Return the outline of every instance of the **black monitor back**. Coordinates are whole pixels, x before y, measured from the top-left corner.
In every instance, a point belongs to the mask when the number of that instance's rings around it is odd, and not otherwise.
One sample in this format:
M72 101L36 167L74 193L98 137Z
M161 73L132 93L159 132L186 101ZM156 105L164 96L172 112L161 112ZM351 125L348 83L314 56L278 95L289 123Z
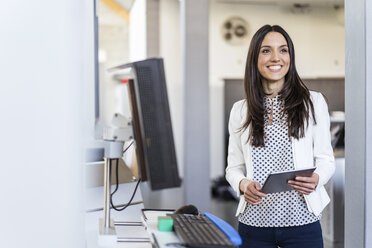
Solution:
M124 66L134 68L135 79L129 81L129 87L134 134L136 142L136 149L137 161L140 171L142 181L149 181L152 189L155 190L174 187L179 187L181 183L178 172L172 127L167 93L164 69L163 60L159 58L154 58L132 63Z

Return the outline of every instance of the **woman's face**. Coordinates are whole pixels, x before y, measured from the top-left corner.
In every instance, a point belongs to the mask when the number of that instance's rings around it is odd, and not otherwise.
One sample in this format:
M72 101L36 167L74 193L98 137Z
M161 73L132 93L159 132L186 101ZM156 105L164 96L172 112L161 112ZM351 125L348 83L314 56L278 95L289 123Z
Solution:
M263 42L262 42L259 54L258 59L257 67L260 74L267 83L284 83L284 79L289 69L290 63L290 57L289 52L288 45L283 35L278 32L269 32L264 38Z

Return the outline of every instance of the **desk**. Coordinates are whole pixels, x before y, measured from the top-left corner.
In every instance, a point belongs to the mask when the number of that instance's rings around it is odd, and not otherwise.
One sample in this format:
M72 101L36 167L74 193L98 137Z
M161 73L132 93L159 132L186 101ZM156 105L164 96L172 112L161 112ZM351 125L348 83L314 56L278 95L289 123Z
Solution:
M103 211L98 211L94 212L86 213L86 221L85 219L86 226L87 248L101 248L98 243L98 233L99 228L98 223L99 218L103 218ZM115 222L119 221L123 221L130 222L128 221L137 222L142 222L140 216L141 209L143 208L143 204L137 204L129 207L122 212L111 211L111 215ZM149 234L146 230L144 226L114 226L118 237L125 238L150 238ZM132 248L150 248L153 246L149 243L139 243L117 242L115 248Z
M145 226L115 226L115 228L118 238L150 238L152 243L156 243L158 248L169 248L173 246L167 246L168 243L176 243L180 242L178 238L174 232L164 232L158 230L157 216L156 221L154 219L143 222L141 211L143 204L138 204L129 207L122 212L112 211L112 217L115 222L122 221L142 222ZM103 217L103 211L97 211L97 212L86 213L86 226L87 248L103 248L98 245L98 219ZM149 248L153 247L151 243L135 242L117 242L115 248ZM164 215L166 214L160 214L158 216Z
M153 243L157 242L159 248L169 248L172 246L166 246L166 243L179 242L179 240L174 232L164 232L158 231L157 224L157 216L144 223L143 220L141 211L144 207L142 200L140 189L139 188L137 193L133 200L135 204L130 206L121 212L111 210L111 217L116 222L136 222L143 223L143 226L115 226L115 228L118 238L149 238ZM103 206L103 187L87 188L86 209L86 217L85 221L86 231L86 238L87 248L102 248L98 243L98 231L99 229L98 220L103 217L103 210L101 210ZM121 184L114 200L119 201L118 199L121 198L120 202L127 202L131 196L127 192L133 192L136 183L128 183L126 184ZM136 242L117 242L115 248L151 248L154 246L150 243ZM165 216L165 213L159 213L159 215L164 214Z

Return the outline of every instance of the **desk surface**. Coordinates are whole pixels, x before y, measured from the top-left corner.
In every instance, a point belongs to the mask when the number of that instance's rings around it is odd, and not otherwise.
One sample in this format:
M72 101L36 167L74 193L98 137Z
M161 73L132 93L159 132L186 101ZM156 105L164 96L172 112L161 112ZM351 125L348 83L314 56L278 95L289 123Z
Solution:
M179 243L180 241L176 235L175 232L161 231L158 230L158 217L161 216L166 216L167 213L171 213L174 211L146 211L146 213L145 213L147 217L146 221L144 222L149 232L153 234L152 236L153 240L153 242L160 248L171 247L173 247L166 244L175 243Z
M157 225L157 216L144 222L144 226L116 226L115 228L118 238L150 238L154 244L155 242L159 248L166 248L173 247L166 244L173 243L179 243L180 241L174 232L169 232L159 231ZM103 211L87 213L86 216L86 226L87 248L101 248L98 244L98 219L103 217ZM122 212L111 211L111 214L114 221L143 221L141 211L143 208L143 204L137 204L129 207ZM152 244L148 243L134 242L117 242L115 248L120 248L125 247L132 248L151 248ZM165 215L165 213L159 213L158 216Z
M145 222L143 220L141 211L144 207L143 203L138 203L140 204L131 205L123 211L119 212L111 210L111 218L116 222L140 222L144 224L143 226L115 226L116 233L118 238L149 238L161 248L168 248L173 246L167 246L168 243L178 243L179 240L174 232L166 232L158 231L157 222L157 217L166 214L165 212L161 212L156 215L154 215ZM98 243L99 218L103 218L103 210L99 210L103 207L103 188L101 187L88 189L86 202L87 210L85 222L86 228L86 236L87 248L102 248ZM117 242L115 248L149 248L153 247L151 243L131 242ZM119 186L119 191L117 195L122 196L127 192L133 192L135 184L123 184ZM141 202L142 200L140 192L137 192L133 202ZM126 202L125 196L122 201Z
M98 243L98 233L99 227L98 220L103 217L103 211L99 211L95 212L91 212L86 214L86 226L87 248L101 248ZM143 204L137 204L129 207L122 212L111 211L111 216L114 221L132 221L141 222L140 214ZM144 226L116 226L115 228L118 238L129 238L127 237L136 238L150 238L150 235ZM117 242L115 248L129 248L133 247L138 248L150 248L153 246L149 243L127 243Z

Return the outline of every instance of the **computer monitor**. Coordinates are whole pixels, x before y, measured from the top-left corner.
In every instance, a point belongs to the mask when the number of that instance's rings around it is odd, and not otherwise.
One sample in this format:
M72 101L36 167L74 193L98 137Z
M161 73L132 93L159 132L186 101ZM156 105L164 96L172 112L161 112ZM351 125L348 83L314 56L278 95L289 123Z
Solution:
M129 79L129 96L131 108L134 137L136 144L136 149L137 163L139 167L140 176L142 181L148 181L153 190L157 190L166 188L179 187L181 183L178 172L177 162L168 99L163 60L160 58L152 58L141 61L130 63L113 68L111 71L115 71L130 68L133 70L133 79Z

